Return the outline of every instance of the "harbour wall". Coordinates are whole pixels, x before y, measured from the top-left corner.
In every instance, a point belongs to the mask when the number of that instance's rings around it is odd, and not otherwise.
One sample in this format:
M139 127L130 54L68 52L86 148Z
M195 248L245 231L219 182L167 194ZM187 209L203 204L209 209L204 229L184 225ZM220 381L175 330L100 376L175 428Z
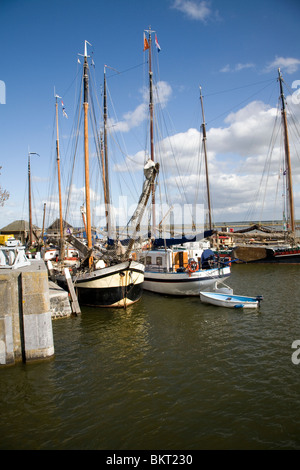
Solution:
M33 260L29 266L25 266L17 269L0 269L0 365L9 365L21 361L25 362L48 358L54 355L54 347L52 325L52 316L50 302L48 275L46 267L42 260Z
M69 317L73 315L69 297L69 293L63 289L53 282L49 280L49 286L50 306L51 316L53 320L56 319Z

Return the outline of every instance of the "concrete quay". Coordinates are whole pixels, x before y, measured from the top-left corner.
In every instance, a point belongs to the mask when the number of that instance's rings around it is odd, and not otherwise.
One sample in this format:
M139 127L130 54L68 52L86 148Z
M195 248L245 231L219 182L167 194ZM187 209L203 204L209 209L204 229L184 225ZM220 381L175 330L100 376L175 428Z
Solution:
M19 361L27 362L40 359L51 358L54 354L54 349L52 325L52 317L50 301L48 274L44 261L40 260L32 260L30 265L21 267L17 269L0 269L0 366L13 364Z
M51 316L53 320L56 319L69 317L73 314L70 303L69 297L69 293L63 289L53 282L49 280L49 288L50 306Z

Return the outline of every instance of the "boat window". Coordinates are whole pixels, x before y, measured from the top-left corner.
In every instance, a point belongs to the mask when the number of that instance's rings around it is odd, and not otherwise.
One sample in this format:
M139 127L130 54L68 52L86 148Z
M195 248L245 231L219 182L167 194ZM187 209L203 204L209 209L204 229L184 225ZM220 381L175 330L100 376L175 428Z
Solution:
M163 257L159 256L157 257L156 258L156 264L160 266L162 265L162 258Z
M151 256L146 256L146 265L153 263L152 262Z

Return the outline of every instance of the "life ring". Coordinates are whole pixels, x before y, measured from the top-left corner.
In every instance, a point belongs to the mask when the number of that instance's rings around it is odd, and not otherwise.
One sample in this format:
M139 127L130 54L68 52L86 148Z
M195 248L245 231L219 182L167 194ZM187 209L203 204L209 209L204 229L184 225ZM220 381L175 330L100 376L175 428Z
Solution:
M192 261L188 264L187 268L190 273L193 272L197 271L198 269L198 265L196 261Z

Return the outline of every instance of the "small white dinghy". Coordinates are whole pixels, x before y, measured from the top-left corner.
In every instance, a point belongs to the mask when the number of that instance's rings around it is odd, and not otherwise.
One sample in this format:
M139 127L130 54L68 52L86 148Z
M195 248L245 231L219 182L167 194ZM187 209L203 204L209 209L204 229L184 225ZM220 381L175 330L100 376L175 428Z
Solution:
M229 294L224 293L208 292L200 292L200 298L202 302L224 307L233 308L259 308L260 302L263 298L262 296L251 297Z

